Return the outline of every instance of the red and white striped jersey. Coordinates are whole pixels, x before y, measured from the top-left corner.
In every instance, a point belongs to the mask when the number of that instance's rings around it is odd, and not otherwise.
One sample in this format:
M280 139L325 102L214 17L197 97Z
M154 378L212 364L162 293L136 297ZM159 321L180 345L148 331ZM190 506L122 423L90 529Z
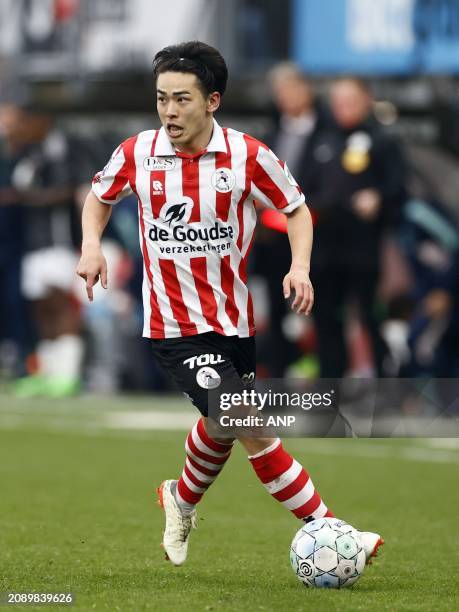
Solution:
M144 336L151 338L169 338L194 335L211 331L230 336L248 337L255 333L252 299L247 286L246 266L256 222L254 199L269 207L288 212L305 203L304 197L286 166L262 143L244 133L221 127L214 121L213 135L206 150L192 156L177 152L170 142L164 129L145 131L124 141L115 151L105 168L94 176L92 190L101 202L114 204L133 192L138 198L140 244L144 261L143 302L144 306Z

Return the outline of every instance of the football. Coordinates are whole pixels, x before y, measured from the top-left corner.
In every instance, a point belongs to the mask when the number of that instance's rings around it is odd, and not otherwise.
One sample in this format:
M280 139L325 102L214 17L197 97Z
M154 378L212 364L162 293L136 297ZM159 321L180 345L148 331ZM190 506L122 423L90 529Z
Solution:
M299 580L307 587L330 588L341 588L351 586L359 579L365 567L366 557L357 530L344 521L334 518L320 518L312 521L304 525L296 534L291 544L290 557L291 565Z

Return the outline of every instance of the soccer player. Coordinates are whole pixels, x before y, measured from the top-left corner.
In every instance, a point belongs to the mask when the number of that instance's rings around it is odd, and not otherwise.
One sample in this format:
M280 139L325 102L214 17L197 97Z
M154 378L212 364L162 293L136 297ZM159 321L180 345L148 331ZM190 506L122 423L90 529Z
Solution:
M224 59L217 50L203 43L195 41L167 47L157 53L153 64L161 129L145 131L124 141L115 151L105 168L95 176L84 206L82 256L76 272L85 279L88 298L93 300L93 286L100 280L103 287L107 287L107 265L100 246L100 239L110 216L111 207L133 191L138 196L140 244L144 259L144 336L150 337L155 357L203 415L187 436L185 465L179 480L165 480L158 489L160 503L165 512L164 550L174 565L182 565L186 559L190 532L196 521L196 506L229 459L234 439L215 440L207 433L208 390L215 381L253 381L255 374L255 332L252 301L247 286L246 266L256 221L254 200L287 214L292 257L291 266L283 281L284 297L294 296L292 307L300 314L309 315L313 304L313 291L309 278L309 265L312 242L312 223L305 199L288 169L264 144L248 135L229 128L221 128L214 118L227 84L227 69ZM256 475L270 494L302 521L333 516L317 492L307 472L283 447L280 439L240 438ZM379 535L365 532L362 537L367 557L374 555L381 542Z

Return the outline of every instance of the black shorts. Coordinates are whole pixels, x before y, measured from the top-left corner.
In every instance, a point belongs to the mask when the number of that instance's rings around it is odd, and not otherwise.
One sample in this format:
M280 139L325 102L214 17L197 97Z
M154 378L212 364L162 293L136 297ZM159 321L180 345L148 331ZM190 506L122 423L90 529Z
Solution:
M158 362L172 378L180 390L199 410L204 417L208 415L208 390L218 387L221 381L233 383L236 387L252 383L255 379L256 363L255 337L241 338L234 336L224 336L214 332L209 332L193 336L151 341L154 353Z

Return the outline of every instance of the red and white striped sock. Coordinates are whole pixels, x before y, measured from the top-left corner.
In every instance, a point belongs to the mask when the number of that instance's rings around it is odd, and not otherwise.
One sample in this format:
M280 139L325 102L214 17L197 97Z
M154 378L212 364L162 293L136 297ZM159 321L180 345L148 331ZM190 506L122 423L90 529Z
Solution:
M217 477L230 455L233 444L222 444L209 437L205 429L203 419L200 419L187 436L185 447L187 455L185 465L181 476L178 481L175 493L176 501L182 509L188 512L199 502L208 488Z
M256 474L270 494L292 512L298 519L333 517L333 513L326 507L316 490L308 474L300 464L289 454L284 450L280 439L277 439L273 444L257 454L249 457Z

